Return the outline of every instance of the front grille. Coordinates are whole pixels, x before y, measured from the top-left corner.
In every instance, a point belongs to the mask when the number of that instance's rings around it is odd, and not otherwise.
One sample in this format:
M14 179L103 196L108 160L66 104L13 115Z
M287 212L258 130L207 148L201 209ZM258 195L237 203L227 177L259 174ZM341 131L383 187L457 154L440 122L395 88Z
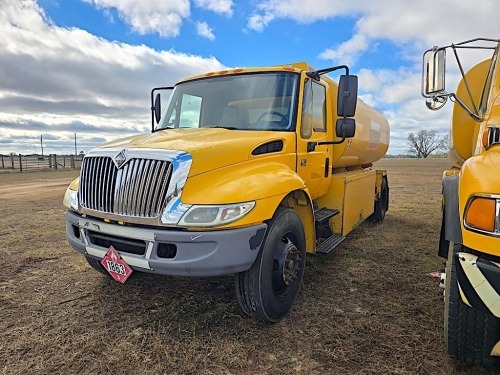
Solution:
M88 209L111 214L150 218L158 217L162 210L172 170L172 164L168 161L137 158L130 159L119 170L116 166L111 157L99 156L97 157L86 157L83 162L80 175L79 202L81 206Z
M146 243L145 241L119 237L120 236L115 236L88 231L88 237L90 244L96 245L108 249L111 245L117 250L121 252L131 253L138 255L144 255L146 251Z
M488 136L487 143L485 146L486 149L490 148L492 145L500 143L500 127L498 126L489 126L488 129Z

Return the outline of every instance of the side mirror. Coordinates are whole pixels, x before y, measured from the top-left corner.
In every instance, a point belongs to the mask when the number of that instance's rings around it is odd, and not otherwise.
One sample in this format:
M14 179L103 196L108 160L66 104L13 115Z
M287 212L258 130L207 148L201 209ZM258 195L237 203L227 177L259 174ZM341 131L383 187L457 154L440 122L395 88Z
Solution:
M156 96L154 104L154 112L155 118L157 125L160 121L161 117L161 97L159 92Z
M358 77L354 75L341 75L339 81L337 103L337 116L344 117L353 117L355 113L357 101L358 87Z
M427 98L426 101L426 105L429 109L434 110L438 110L442 108L446 103L448 98L448 96L433 96L435 97Z
M355 133L356 126L355 119L351 118L341 118L336 120L336 135L337 137L346 138L350 138L354 137Z
M433 49L425 52L423 56L423 69L422 92L423 96L427 97L433 94L445 93L445 74L446 56L446 52L444 49L438 50Z

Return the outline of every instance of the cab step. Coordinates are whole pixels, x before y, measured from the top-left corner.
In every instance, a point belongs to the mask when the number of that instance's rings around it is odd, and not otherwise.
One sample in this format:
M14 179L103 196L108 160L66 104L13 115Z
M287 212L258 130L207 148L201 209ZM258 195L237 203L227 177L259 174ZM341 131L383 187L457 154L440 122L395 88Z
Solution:
M314 212L314 221L322 223L334 216L338 214L339 214L339 210L335 209L323 208Z
M345 238L344 236L336 234L333 234L333 235L329 237L319 244L316 248L316 253L327 254L328 254L335 248L342 243Z

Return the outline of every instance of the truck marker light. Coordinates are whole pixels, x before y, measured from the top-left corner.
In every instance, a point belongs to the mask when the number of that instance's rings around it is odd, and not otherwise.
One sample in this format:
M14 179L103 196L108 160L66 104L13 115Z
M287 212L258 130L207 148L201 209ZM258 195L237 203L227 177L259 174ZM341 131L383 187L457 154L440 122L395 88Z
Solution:
M478 229L490 232L495 232L495 223L496 201L495 199L479 197L475 197L469 202L465 217L465 223L469 226Z

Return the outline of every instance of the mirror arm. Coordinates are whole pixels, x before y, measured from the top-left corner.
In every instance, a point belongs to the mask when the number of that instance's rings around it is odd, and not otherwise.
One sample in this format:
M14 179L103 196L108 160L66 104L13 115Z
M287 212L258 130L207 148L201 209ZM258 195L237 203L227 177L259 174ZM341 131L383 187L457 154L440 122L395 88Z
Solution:
M155 116L155 109L154 100L155 102L154 95L155 91L164 90L172 90L175 88L172 86L168 86L170 87L157 87L152 89L151 92L151 131L154 132L155 126L155 120L154 122Z
M477 112L478 111L474 112L459 98L454 94L456 93L452 93L447 95L450 97L450 100L455 101L472 117L476 122L481 122L483 121L483 117L479 116Z
M322 69L315 71L305 73L308 77L318 81L320 80L320 76L327 73L335 71L340 69L344 69L346 71L346 75L349 76L349 70L348 66L344 65L341 65L333 67L330 68Z
M469 109L468 111L474 119L476 119L478 112L478 110L474 101L470 87L460 60L458 56L457 49L456 51L455 45L452 44L451 48L452 48L463 79L469 96L469 98L472 104L474 111L472 114ZM459 100L457 97L457 102L463 107Z
M154 133L155 126L154 121L155 113L154 115L155 110L154 105L154 92L158 89L154 88L156 89L152 89L151 94L151 132Z

